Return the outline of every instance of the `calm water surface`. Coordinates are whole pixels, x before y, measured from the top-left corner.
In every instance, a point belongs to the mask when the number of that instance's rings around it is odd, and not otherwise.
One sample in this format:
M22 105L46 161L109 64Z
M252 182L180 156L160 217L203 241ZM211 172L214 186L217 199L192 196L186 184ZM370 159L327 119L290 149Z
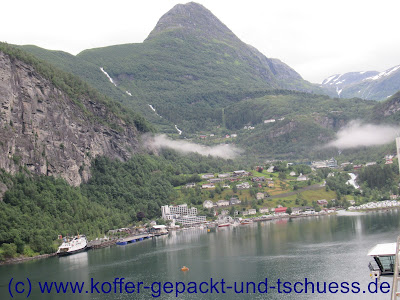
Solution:
M108 294L90 294L91 279L101 283L97 286L100 291L102 282L111 282L116 278L124 277L125 281L140 282L150 286L152 282L181 281L185 283L195 282L199 285L203 281L209 282L212 277L214 282L224 279L226 284L241 290L241 283L245 282L244 288L246 292L246 282L258 283L268 278L268 285L277 287L276 280L291 282L292 286L297 281L304 282L305 278L315 282L359 282L360 291L365 290L371 281L367 265L371 259L366 256L369 249L377 243L394 242L400 233L399 210L393 210L349 216L329 216L262 222L230 228L217 229L209 233L204 230L189 230L178 232L173 232L169 235L137 243L86 252L67 257L46 259L14 265L0 267L0 299L12 299L8 292L9 279L14 278L14 282L29 279L34 287L28 299L152 299L152 291L141 289L140 294L114 294L113 290ZM210 294L180 294L179 299L333 299L390 299L390 294L376 294L364 293L356 294L309 294L282 293L269 289L267 294L235 294L234 289L226 290L226 294L221 294L221 286L219 286L220 295L214 291ZM65 282L69 281L85 283L83 294L63 294L42 295L38 288L38 283L45 281ZM175 294L161 293L160 299L176 299ZM18 295L14 292L14 299L26 299L27 292ZM184 264L191 269L187 272L179 271ZM392 283L392 277L380 279ZM110 288L106 283L105 292Z

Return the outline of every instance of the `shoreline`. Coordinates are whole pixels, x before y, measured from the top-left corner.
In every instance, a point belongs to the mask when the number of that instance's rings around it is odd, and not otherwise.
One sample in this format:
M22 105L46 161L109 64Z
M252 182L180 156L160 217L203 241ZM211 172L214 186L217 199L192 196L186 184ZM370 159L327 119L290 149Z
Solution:
M17 264L34 260L42 259L56 256L56 253L53 253L49 254L45 254L29 257L23 256L7 259L1 262L0 261L0 266L5 265Z
M354 211L352 210L338 210L333 213L320 214L298 215L293 215L275 216L268 218L262 218L258 217L252 218L245 218L251 220L254 222L272 221L273 220L299 218L312 217L337 215L338 216L351 216L364 215L365 213L377 211L388 211L399 208L397 205L392 207L381 207ZM48 258L56 256L56 252L49 254L45 254L29 257L22 256L5 260L0 263L0 267L4 265L10 265L22 263L30 261ZM98 243L93 243L87 251L99 249L107 247L116 246L116 239L112 239L107 241ZM176 230L183 231L185 228L174 229ZM212 224L216 227L218 224Z

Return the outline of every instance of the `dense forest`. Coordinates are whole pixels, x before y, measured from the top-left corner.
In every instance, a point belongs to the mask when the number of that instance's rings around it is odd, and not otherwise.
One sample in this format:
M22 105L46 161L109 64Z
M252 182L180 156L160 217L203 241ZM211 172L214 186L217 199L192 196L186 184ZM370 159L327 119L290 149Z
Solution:
M180 155L171 150L162 150L158 156L145 154L135 156L125 163L107 158L98 158L93 161L91 179L79 187L71 187L64 180L48 176L33 176L25 170L13 176L1 170L0 175L1 182L8 188L0 202L0 259L20 253L30 256L36 253L49 253L55 251L54 241L60 233L62 235L83 233L91 237L96 237L105 234L108 230L127 226L136 223L142 219L155 219L161 216L160 206L172 203L177 196L174 187L188 182L199 181L198 173L211 172L220 172L242 167L237 165L232 161L201 156L197 154Z
M398 177L399 171L397 162L393 164L378 164L365 167L359 172L358 180L363 192L364 197L369 197L376 198L372 200L380 200L383 198L388 199L390 194L398 194L399 190L398 181Z

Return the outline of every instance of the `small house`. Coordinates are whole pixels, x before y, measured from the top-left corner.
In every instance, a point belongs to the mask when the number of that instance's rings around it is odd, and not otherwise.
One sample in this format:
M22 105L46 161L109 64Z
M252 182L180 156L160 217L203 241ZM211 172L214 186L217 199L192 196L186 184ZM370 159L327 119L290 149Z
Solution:
M319 205L326 206L328 203L328 201L324 199L320 200L317 200L317 204Z
M215 188L215 185L212 183L206 183L208 184L203 184L202 187L202 189L206 189Z
M234 171L233 174L233 176L244 176L249 175L247 174L249 173L244 170L237 170L239 171Z
M214 174L208 173L209 174L204 174L200 177L203 179L207 179L214 178Z
M297 181L307 181L308 180L307 176L302 174L301 172L300 175L297 177Z
M286 213L287 207L277 207L279 208L275 208L275 214L279 215L280 214Z
M218 200L217 202L217 206L220 207L225 206L229 206L229 201L227 200Z
M266 181L266 178L264 177L253 177L252 180L254 182L262 182Z
M221 173L223 174L218 174L218 178L225 178L230 177L230 174L228 173Z
M205 200L203 203L203 207L209 209L213 208L214 204L213 201L209 200Z
M247 182L243 182L245 183L238 184L236 185L237 189L241 190L242 189L248 189L250 188L250 184Z
M260 192L256 194L256 198L257 200L261 200L265 198L265 194Z
M241 202L242 201L237 198L232 198L229 200L229 204L232 205L237 205L241 203Z

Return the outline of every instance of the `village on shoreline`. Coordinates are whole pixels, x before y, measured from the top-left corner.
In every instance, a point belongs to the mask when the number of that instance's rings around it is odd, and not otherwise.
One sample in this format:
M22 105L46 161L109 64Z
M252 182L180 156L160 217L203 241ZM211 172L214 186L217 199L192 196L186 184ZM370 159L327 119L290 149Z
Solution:
M360 188L356 181L359 165L350 166L346 163L338 166L337 161L333 159L316 163L310 166L304 165L281 164L276 166L268 165L264 167L258 166L251 171L239 170L228 173L213 174L209 173L199 175L196 183L187 183L177 188L177 193L182 197L173 205L165 205L161 207L161 218L154 220L145 220L130 227L111 230L102 238L98 237L88 243L88 249L97 249L115 245L124 240L128 242L144 235L148 238L156 238L161 235L166 235L170 231L175 231L195 229L214 231L221 227L234 227L258 222L299 218L340 215L344 212L348 215L378 210L386 210L400 207L400 203L395 195L390 195L391 200L371 201L364 204L358 196L348 197L344 194L341 200L339 193L329 188L329 181L346 174L347 178L344 184L360 194ZM0 265L16 263L55 256L55 253L28 257L20 256L4 260ZM391 159L385 161L391 163Z
M400 207L400 201L392 200L387 200L380 202L371 202L355 207L350 207L346 210L342 209L338 210L334 208L330 209L324 209L318 212L311 211L290 215L286 213L273 214L251 217L245 219L239 218L232 219L231 227L235 227L238 225L246 225L260 222L278 220L288 220L298 218L304 218L343 215L351 216L356 214L378 211L386 211L398 208ZM89 244L90 245L89 249L92 250L115 246L117 245L117 241L121 239L121 236L127 238L134 238L138 235L149 234L149 237L156 238L159 236L163 236L171 231L201 230L214 231L222 227L224 228L228 226L217 226L223 223L216 221L210 221L188 227L157 225L155 221L153 221L143 227L121 228L110 231L110 233L114 235L90 241ZM16 264L46 258L55 257L57 253L52 253L28 257L22 256L5 260L5 261L0 262L0 266L3 265ZM163 234L154 235L154 228L161 228L165 230Z

